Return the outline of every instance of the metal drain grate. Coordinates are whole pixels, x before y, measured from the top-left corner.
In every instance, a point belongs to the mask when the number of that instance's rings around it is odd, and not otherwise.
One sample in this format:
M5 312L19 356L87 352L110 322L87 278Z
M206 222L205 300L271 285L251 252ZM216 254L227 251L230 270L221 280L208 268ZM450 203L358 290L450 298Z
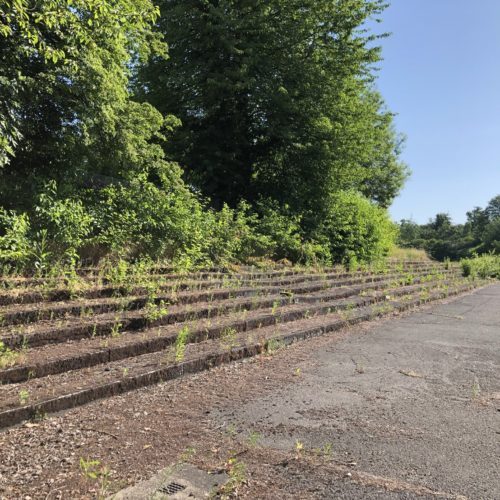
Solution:
M177 493L186 489L186 486L183 485L175 482L172 482L159 488L158 491L165 494L169 495L173 495Z

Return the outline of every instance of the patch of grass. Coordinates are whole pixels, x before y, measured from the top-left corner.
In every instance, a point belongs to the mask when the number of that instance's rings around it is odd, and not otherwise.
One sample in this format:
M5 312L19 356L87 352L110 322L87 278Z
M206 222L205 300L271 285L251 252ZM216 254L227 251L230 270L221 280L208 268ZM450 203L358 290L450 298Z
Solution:
M253 447L257 446L258 443L261 438L262 437L260 433L253 431L252 430L249 434L247 439L249 446Z
M240 461L238 461L235 457L231 457L226 464L226 470L229 476L229 480L221 487L219 491L219 495L224 499L237 497L239 488L246 482L246 467L244 463Z
M220 336L220 340L224 347L229 350L236 346L236 342L237 330L234 328L228 327L223 329Z
M425 250L413 248L406 248L394 246L389 250L388 258L390 259L406 261L429 261L431 260Z
M271 355L284 348L285 347L285 343L283 340L279 339L272 338L267 341L266 346L266 354Z
M30 393L26 390L22 390L20 391L19 392L19 401L20 405L24 405L27 404L30 398Z

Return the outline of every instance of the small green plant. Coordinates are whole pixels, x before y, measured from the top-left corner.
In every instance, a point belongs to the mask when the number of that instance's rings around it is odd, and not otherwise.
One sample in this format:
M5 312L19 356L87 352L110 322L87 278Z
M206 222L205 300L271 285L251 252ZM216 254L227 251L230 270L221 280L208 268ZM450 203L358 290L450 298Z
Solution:
M168 310L167 305L164 300L160 300L159 304L153 301L148 301L145 306L144 311L144 316L149 322L153 322L158 320L162 318L168 314Z
M332 449L333 447L332 443L329 442L325 444L322 449L322 454L326 457L331 457L332 453Z
M23 390L19 391L19 401L21 405L23 405L27 404L30 398L30 395L28 391L26 390Z
M296 440L295 445L296 458L298 459L301 456L304 449L304 445L300 440Z
M272 355L285 347L285 342L280 339L272 338L267 341L266 346L266 352L268 355Z
M188 341L190 332L188 327L184 326L179 332L176 339L175 344L175 362L179 362L183 361L184 357L185 357L186 345Z
M477 378L476 377L472 386L472 395L474 399L476 399L480 396L481 392L481 388L479 382Z
M253 431L252 430L249 434L247 441L248 441L249 446L254 447L258 444L258 442L261 438L261 434L257 432Z
M237 331L235 328L227 327L228 328L224 328L222 332L221 331L220 339L223 345L226 349L231 349L236 346L236 343Z
M219 493L222 498L232 498L238 495L238 490L241 485L245 483L246 479L246 468L244 463L239 461L235 458L231 457L226 464L226 468L229 478L229 480L220 488Z
M0 340L0 369L8 368L14 365L18 362L20 357L20 353L13 350L8 347Z
M184 463L186 462L196 454L196 450L195 448L190 446L191 447L187 447L182 453L180 457L180 461Z
M228 424L226 431L229 436L234 438L237 434L237 430L235 425L234 424L230 424L229 426Z
M115 322L112 327L110 333L112 338L116 338L120 336L120 331L123 325L115 318Z
M85 460L82 456L80 459L80 469L83 476L89 480L97 482L99 489L99 498L105 498L110 485L110 472L109 468L101 464L100 460L93 460L89 459Z
M279 300L275 300L273 303L271 313L274 316L280 304L280 302Z

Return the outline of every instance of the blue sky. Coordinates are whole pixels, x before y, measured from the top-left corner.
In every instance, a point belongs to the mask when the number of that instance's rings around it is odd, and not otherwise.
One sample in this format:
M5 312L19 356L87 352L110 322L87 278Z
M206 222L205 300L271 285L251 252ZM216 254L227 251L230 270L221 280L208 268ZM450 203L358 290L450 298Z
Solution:
M396 128L408 137L402 159L412 168L412 176L390 210L393 219L410 218L422 224L439 212L448 212L455 222L464 222L466 211L476 206L484 207L491 198L500 193L500 0L392 0L392 5L383 13L383 23L374 26L377 32L392 32L391 36L381 41L384 59L381 63L377 85L384 97L390 110L397 113Z

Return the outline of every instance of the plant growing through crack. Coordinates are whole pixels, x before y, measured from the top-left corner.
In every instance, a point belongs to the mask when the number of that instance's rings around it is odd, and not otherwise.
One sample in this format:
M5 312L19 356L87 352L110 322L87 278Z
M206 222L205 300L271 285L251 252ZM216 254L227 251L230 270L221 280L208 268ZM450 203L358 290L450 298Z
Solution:
M226 464L226 469L229 479L225 484L221 486L218 493L224 499L233 498L238 495L238 490L240 486L246 482L246 467L244 463L238 460L234 457L230 457Z

